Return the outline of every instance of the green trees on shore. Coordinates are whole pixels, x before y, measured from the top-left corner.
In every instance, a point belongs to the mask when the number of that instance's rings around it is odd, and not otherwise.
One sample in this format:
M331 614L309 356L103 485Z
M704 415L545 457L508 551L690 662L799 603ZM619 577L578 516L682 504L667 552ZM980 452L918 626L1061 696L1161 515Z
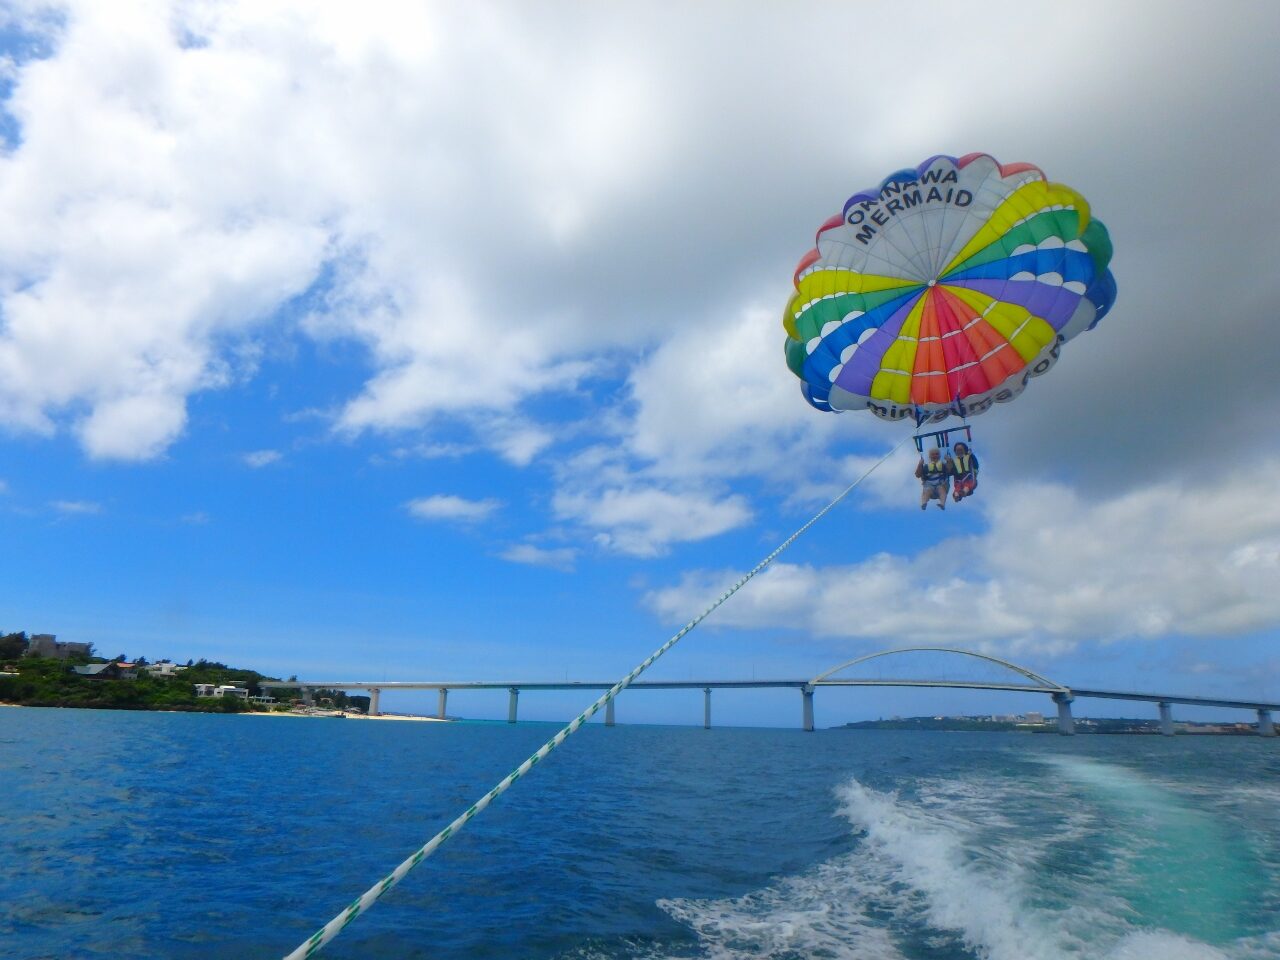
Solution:
M28 645L28 639L25 632L16 632L0 635L0 661L15 660L23 655Z
M115 679L77 674L73 668L84 664L109 662L100 657L75 656L60 658L27 656L29 641L27 633L0 633L0 702L31 706L219 712L230 713L270 708L265 705L249 703L239 696L196 697L196 684L234 685L246 688L250 698L269 693L282 704L301 697L300 689L262 689L259 682L276 678L209 660L188 661L186 667L168 676L153 675L145 669L146 660L139 659L136 679ZM328 699L339 709L367 709L368 697L350 697L341 691L315 690L314 700ZM112 662L124 661L123 653Z
M175 710L207 712L238 712L250 708L241 699L232 697L196 698L192 681L184 673L172 678L153 677L143 672L134 680L103 679L81 676L72 671L73 664L61 659L27 657L12 663L8 669L16 669L16 675L0 674L0 702L34 706L105 708L114 709ZM193 682L232 682L211 679Z

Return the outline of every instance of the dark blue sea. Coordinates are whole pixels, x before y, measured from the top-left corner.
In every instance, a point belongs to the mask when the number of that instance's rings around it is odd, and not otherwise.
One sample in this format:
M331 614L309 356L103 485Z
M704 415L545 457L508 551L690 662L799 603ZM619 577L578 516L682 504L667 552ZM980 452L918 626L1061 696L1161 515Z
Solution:
M626 958L937 960L1203 960L1280 958L1280 742L1258 738L1130 737L675 728L587 726L320 954L332 958L619 960ZM42 709L0 709L0 956L7 958L279 958L474 800L556 729L543 724L439 724Z

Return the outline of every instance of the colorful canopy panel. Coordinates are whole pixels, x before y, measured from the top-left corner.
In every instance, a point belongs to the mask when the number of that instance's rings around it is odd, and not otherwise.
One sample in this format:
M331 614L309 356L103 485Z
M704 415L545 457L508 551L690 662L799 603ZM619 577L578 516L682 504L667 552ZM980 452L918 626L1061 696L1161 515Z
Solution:
M795 289L784 316L787 364L801 380L804 396L815 408L833 411L869 409L879 417L934 422L951 415L972 416L1019 395L1029 380L1053 367L1062 344L1097 324L1115 302L1116 284L1107 266L1113 249L1105 226L1092 218L1085 198L1067 186L1048 182L1039 168L1025 163L1002 165L984 153L960 157L934 156L915 168L893 173L876 189L856 194L817 231L816 248L802 259L795 272Z

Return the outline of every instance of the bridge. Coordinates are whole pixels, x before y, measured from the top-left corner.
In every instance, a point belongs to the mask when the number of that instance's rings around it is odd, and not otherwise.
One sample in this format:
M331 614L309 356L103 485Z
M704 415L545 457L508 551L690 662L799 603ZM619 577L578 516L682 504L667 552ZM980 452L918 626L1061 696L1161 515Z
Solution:
M1174 735L1173 705L1213 707L1254 712L1259 736L1276 736L1272 713L1280 710L1280 702L1075 687L1055 682L1029 669L992 656L956 648L938 647L904 647L863 656L837 665L811 679L676 681L634 681L628 689L702 689L704 694L703 728L711 728L711 694L714 689L758 689L791 688L801 691L801 719L803 730L814 731L814 694L819 687L884 687L965 689L1044 694L1050 697L1056 708L1058 733L1065 735L1075 734L1072 704L1077 698L1156 703L1162 735ZM506 689L508 693L508 723L516 723L520 691L575 690L609 690L613 682L579 681L549 682L533 681L261 681L258 686L268 689L297 689L308 703L317 689L368 691L370 716L380 714L380 693L385 690L438 690L437 718L445 720L449 691ZM916 653L953 655L997 670L995 679L937 679L900 676L836 676L869 663ZM615 701L611 699L606 706L605 726L615 725Z

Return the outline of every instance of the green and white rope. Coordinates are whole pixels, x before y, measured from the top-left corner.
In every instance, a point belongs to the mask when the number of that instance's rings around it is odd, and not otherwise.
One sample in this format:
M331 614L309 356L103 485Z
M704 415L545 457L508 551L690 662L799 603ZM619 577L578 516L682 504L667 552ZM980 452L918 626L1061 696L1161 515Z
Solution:
M408 873L481 812L567 739L701 622L768 566L812 526L841 502L873 472L896 452L905 440L896 445L740 579L636 667L477 801L382 879L286 956L283 960L304 960L314 955L404 878Z

